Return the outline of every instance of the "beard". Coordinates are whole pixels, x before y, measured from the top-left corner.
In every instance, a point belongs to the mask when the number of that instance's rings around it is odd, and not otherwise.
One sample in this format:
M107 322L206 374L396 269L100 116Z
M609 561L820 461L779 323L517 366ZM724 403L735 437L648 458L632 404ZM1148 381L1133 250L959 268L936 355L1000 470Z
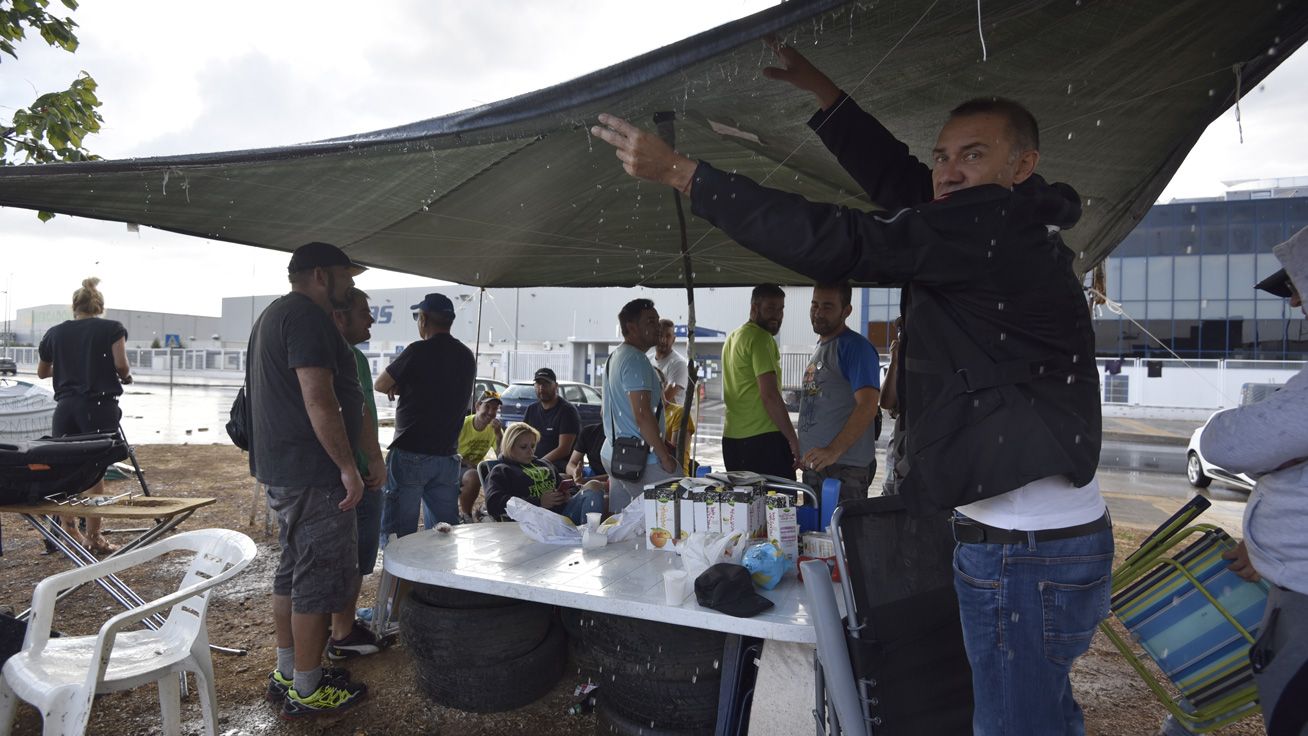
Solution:
M327 270L327 297L333 308L338 310L347 309L351 306L346 293L337 294L337 280L333 271Z

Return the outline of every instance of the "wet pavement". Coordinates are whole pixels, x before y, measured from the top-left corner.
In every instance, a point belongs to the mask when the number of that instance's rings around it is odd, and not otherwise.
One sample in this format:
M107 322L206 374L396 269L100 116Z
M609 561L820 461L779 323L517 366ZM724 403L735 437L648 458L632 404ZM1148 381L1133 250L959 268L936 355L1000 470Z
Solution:
M1204 516L1237 535L1246 493L1215 482L1212 488L1201 491L1188 485L1184 474L1185 444L1201 422L1146 418L1104 417L1104 451L1098 476L1116 523L1152 529L1198 491L1213 499L1214 507ZM237 385L170 385L149 380L126 386L120 401L123 429L130 442L137 444L224 444L229 441L224 428ZM708 399L698 411L694 456L703 464L722 470L721 442L722 402ZM376 396L384 425L394 417L394 405L383 395ZM884 452L878 452L878 472L872 484L872 493L880 492L884 476ZM389 443L394 429L384 426L380 428L382 447ZM51 383L22 373L18 378L47 386Z

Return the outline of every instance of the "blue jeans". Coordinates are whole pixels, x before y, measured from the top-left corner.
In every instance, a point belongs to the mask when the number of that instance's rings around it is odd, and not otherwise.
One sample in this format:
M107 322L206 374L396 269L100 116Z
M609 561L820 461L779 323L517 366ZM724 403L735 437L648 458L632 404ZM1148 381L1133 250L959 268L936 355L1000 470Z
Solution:
M586 524L586 514L590 512L603 512L605 508L605 496L603 492L595 489L585 489L575 494L562 509L556 509L556 513L569 517L579 528Z
M421 454L393 448L386 455L387 480L383 493L381 528L383 549L390 533L402 537L417 531L419 504L423 506L425 527L430 530L437 522L459 523L458 507L460 464L458 455L442 456Z
M1110 595L1110 578L1114 547L1111 528L1088 535L1066 539L1006 545L986 543L956 545L954 558L955 586L958 596L965 645L972 670L975 705L973 725L974 736L1084 734L1084 719L1080 708L1073 698L1068 673L1075 659L1087 650L1099 622L1107 615Z

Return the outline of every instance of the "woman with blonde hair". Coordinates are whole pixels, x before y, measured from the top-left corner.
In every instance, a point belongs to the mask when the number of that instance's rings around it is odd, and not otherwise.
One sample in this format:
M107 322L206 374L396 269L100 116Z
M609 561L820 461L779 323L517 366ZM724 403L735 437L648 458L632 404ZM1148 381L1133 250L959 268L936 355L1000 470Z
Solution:
M122 385L131 383L132 379L125 351L126 330L120 322L102 318L105 300L98 288L99 278L92 277L84 280L72 296L73 318L51 328L42 339L38 351L38 377L52 377L57 404L53 419L52 434L56 437L78 434L117 431L121 415L117 397L123 393ZM85 539L78 531L74 517L61 517L61 524L70 535L95 554L108 554L117 549L100 533L100 518L87 518ZM104 494L103 480L87 491L93 495Z
M569 518L577 525L585 524L587 512L602 512L605 507L604 491L589 487L581 489L574 494L560 487L554 466L549 462L535 458L535 449L541 435L537 430L524 422L512 423L505 431L501 441L499 462L488 473L485 486L486 510L495 520L506 520L506 506L510 498L516 497Z

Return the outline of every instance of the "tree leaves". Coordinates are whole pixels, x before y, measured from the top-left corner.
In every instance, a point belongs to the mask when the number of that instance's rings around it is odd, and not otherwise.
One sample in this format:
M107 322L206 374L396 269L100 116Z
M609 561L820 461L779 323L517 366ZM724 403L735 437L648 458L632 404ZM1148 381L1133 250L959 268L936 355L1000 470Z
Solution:
M103 119L97 110L101 104L96 92L98 83L84 70L65 90L43 94L27 107L15 109L9 121L0 120L0 165L86 161L98 158L83 147L86 136L98 132ZM72 53L77 50L76 23L69 17L60 18L47 12L50 0L0 0L0 52L16 59L16 43L26 39L28 30L34 31L49 45ZM62 5L70 11L78 9L77 0L61 0ZM37 217L46 222L55 215L42 211Z

